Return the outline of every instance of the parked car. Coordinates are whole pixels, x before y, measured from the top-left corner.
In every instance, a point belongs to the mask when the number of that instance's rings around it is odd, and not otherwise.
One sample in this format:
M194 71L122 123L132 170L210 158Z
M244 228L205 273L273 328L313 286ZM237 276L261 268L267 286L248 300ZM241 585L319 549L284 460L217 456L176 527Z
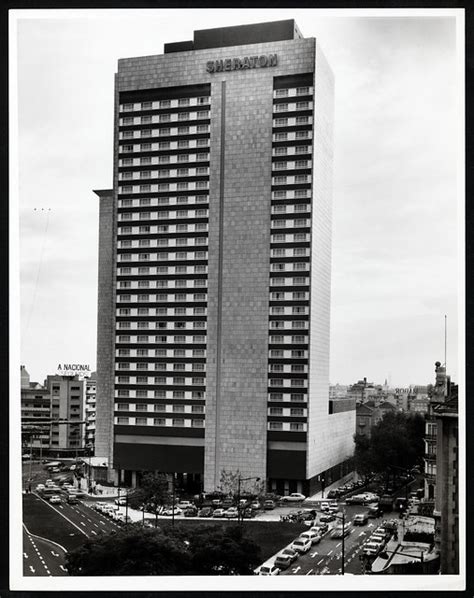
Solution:
M250 508L254 510L259 510L263 507L262 506L259 501L254 501L250 503Z
M177 507L184 511L189 507L193 507L195 506L194 503L193 503L189 501L180 501L179 503L178 501Z
M311 549L312 543L310 539L302 537L299 537L293 541L291 545L291 549L292 547L296 552L301 553L306 553Z
M320 510L323 512L325 512L329 510L329 503L325 501L320 503Z
M264 510L272 510L275 508L275 504L273 500L265 500L263 507Z
M367 524L368 520L368 513L362 513L354 515L353 524L356 525L363 525Z
M213 513L213 509L210 507L204 507L198 511L198 516L201 517L212 517Z
M280 571L280 569L274 565L262 565L259 570L259 575L271 576L274 575L279 575Z
M237 517L239 513L237 508L235 507L229 507L224 513L224 517L227 518L233 518Z
M287 547L283 549L280 554L289 556L291 558L291 562L293 562L298 558L299 554L299 553L292 548L291 547Z
M211 502L214 507L221 507L222 505L222 500L220 499L213 499Z
M214 510L212 516L214 518L222 518L224 517L225 509L221 508L218 508Z
M312 530L319 534L321 537L326 534L329 528L328 524L326 523L318 523L318 524L311 527L310 530Z
M168 507L163 510L162 515L167 516L173 516L173 510L175 516L182 515L183 513L183 511L179 508L175 506L176 507Z
M364 504L368 502L367 498L365 494L357 494L347 498L346 501L347 504L356 504L356 505L360 504Z
M299 538L306 538L310 540L312 545L317 544L319 543L321 539L321 535L320 535L315 531L310 529L310 530L304 532L300 534Z
M198 511L197 507L193 506L189 506L184 509L184 516L187 517L193 517L197 516L198 512Z
M336 517L332 514L324 514L319 517L319 521L322 523L329 523L336 520Z
M333 498L337 498L339 497L341 493L337 489L333 489L329 491L327 495L327 498L331 499Z
M43 484L38 484L36 487L36 491L41 491L45 489L45 485Z
M285 570L286 569L291 565L292 561L291 556L287 554L278 554L276 558L274 563L276 567L277 567L281 570Z
M229 509L229 508L234 506L234 501L230 498L225 498L222 502L222 508Z
M290 495L284 496L281 498L281 502L300 502L305 500L306 496L300 493L291 493Z
M254 518L256 515L255 511L252 508L248 507L242 511L242 517L245 518L249 519L250 518Z
M370 542L365 543L362 551L364 555L369 556L375 556L379 553L381 549L381 545L377 543L372 542L368 541Z
M52 504L59 504L62 502L60 497L58 495L54 495L49 498L49 502Z

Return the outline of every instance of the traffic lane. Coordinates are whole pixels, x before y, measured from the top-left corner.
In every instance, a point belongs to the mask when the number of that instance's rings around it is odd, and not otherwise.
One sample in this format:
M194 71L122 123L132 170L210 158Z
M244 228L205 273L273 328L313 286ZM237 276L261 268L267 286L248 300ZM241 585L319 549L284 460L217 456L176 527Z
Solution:
M94 510L80 502L74 505L64 502L57 505L50 505L56 508L61 515L70 521L88 537L96 537L102 533L108 533L117 531L121 526L104 515Z
M24 529L23 535L24 555L24 574L30 576L63 576L67 575L67 570L65 564L65 559L66 551L54 543L42 538L34 537Z

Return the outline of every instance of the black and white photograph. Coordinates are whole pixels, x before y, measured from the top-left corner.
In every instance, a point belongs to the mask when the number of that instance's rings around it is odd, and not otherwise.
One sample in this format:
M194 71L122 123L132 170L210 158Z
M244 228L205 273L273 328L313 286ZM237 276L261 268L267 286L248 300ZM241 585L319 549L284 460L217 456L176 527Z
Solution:
M465 588L464 179L464 9L150 9L11 10L9 15L10 191L10 339L10 584L13 590L108 591L173 590L461 590Z

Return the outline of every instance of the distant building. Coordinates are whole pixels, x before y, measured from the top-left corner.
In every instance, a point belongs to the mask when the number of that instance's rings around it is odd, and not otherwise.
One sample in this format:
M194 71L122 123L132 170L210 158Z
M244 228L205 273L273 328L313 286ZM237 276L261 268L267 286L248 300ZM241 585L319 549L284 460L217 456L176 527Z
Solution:
M423 415L428 414L430 401L428 395L424 396L417 396L410 401L409 407L409 411L414 413L418 413Z
M366 436L370 438L372 429L383 417L387 412L396 411L396 407L389 402L385 401L376 404L376 401L366 401L365 403L356 405L356 434Z
M50 449L51 440L49 423L51 416L51 398L48 389L35 382L30 382L30 376L24 365L21 365L21 418L23 450L27 452L31 451L35 453Z
M93 451L95 444L96 411L96 386L97 382L96 377L96 372L92 372L90 378L86 379L85 406L85 440L84 438L85 447Z
M377 390L373 382L367 382L367 378L365 377L361 380L356 383L350 386L347 392L347 396L354 399L358 403L362 403L366 402L369 398L377 394Z
M48 375L45 382L47 388L50 395L51 405L51 419L59 421L51 424L51 448L58 453L68 457L83 451L84 444L85 428L84 430L85 397L86 381L77 375L73 376ZM59 423L60 420L67 420L68 423Z
M459 570L458 475L458 386L451 383L450 377L446 375L446 368L436 361L436 383L428 389L430 400L429 411L426 417L425 438L425 498L420 506L427 513L429 506L433 507L433 515L435 519L435 544L441 554L440 574L457 574Z

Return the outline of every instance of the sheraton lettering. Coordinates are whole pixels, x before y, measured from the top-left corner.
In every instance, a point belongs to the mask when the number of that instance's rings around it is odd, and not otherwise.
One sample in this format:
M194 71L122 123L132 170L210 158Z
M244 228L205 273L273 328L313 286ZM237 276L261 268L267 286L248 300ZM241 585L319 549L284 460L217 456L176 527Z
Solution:
M268 55L252 56L241 58L231 58L208 61L206 64L206 71L210 73L227 71L248 69L270 67L277 66L278 62L277 58L277 54L270 54Z

